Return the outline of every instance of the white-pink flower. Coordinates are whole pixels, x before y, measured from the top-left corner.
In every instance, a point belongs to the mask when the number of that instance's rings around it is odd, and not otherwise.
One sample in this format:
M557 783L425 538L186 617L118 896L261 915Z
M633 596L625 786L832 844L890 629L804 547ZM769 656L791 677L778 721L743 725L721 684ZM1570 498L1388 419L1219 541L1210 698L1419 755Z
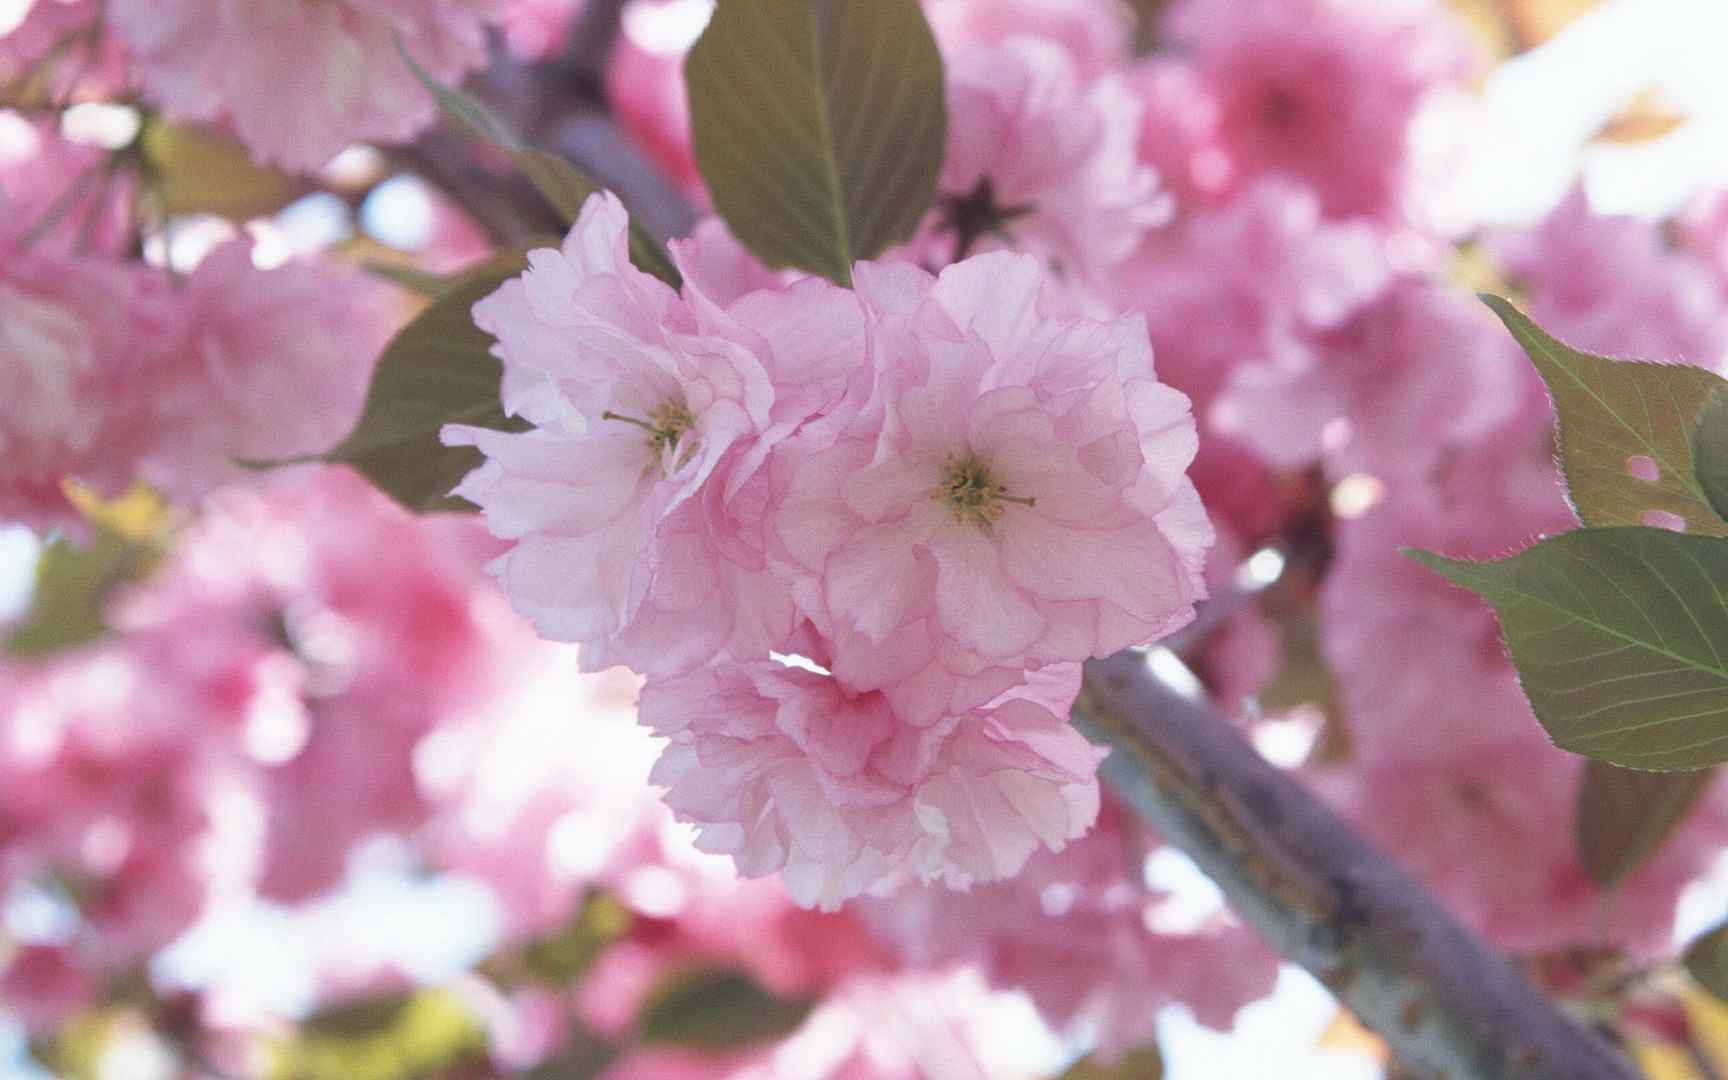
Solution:
M1334 536L1334 552L1320 597L1326 659L1339 684L1339 721L1348 731L1353 760L1364 765L1387 760L1432 761L1520 731L1540 734L1503 645L1493 610L1400 553L1402 547L1424 548L1464 558L1497 559L1575 523L1563 499L1552 456L1551 428L1544 399L1528 415L1470 446L1456 448L1422 478L1406 477L1389 487L1385 500L1361 517L1341 522Z
M1162 376L1190 395L1202 413L1240 365L1281 363L1313 336L1341 325L1385 289L1392 275L1382 231L1363 223L1326 222L1314 191L1287 182L1268 180L1252 184L1221 205L1188 208L1174 227L1154 233L1111 276L1104 291L1113 302L1145 314Z
M920 242L938 262L1011 239L1014 247L1044 256L1084 276L1098 273L1131 252L1145 230L1170 218L1170 199L1159 190L1157 174L1138 158L1140 102L1118 74L1082 79L1067 51L1038 37L1014 37L996 45L973 45L947 58L949 128L946 158L939 180L940 207L928 222Z
M864 891L887 889L912 876L961 888L1014 875L1036 849L1057 850L1089 829L1099 805L1095 768L1102 754L1065 722L1080 674L1074 665L1052 666L980 708L938 717L906 717L879 691L856 692L832 675L768 661L709 668L645 686L640 705L643 722L671 740L652 776L679 817L698 825L700 849L733 856L741 873L752 878L778 871L798 903L832 908Z
M112 0L107 11L108 26L129 47L142 89L173 118L201 122L225 120L260 159L298 170L316 169L353 142L403 142L428 125L435 116L434 102L397 54L397 41L432 76L448 83L484 61L482 23L497 5L491 0L295 0L263 3L256 0L182 0L166 5L148 0Z
M1106 322L1044 315L1042 270L1032 257L997 253L968 259L933 278L910 266L859 264L856 287L872 311L873 386L868 398L814 426L789 450L775 530L801 583L801 604L817 623L854 630L878 646L918 628L984 664L1012 667L1099 656L1161 636L1188 622L1205 589L1199 573L1213 533L1185 471L1196 450L1196 432L1187 397L1156 380L1143 320L1136 316Z
M1272 466L1292 471L1324 458L1339 472L1367 471L1383 477L1417 474L1454 448L1475 442L1520 412L1536 385L1527 361L1484 308L1463 292L1415 278L1403 278L1341 325L1309 336L1286 351L1238 365L1207 416L1217 429L1241 441Z
M160 311L169 298L143 273L93 260L11 253L0 264L0 396L8 403L0 413L0 518L50 526L71 518L62 481L74 477L112 495L124 490L134 475L140 455L158 436L151 408L164 337Z
M1610 896L1590 879L1577 852L1575 809L1583 759L1554 748L1534 725L1520 730L1508 721L1496 740L1473 743L1447 758L1354 763L1322 773L1317 784L1373 841L1393 852L1468 925L1497 947L1516 953L1546 953L1577 946L1613 944L1645 958L1671 948L1678 897L1721 853L1728 823L1719 786L1649 860Z
M925 9L933 30L947 52L978 44L993 44L1012 37L1038 37L1064 47L1081 71L1092 76L1126 63L1132 26L1130 13L1125 6L1105 0L925 0Z
M371 373L400 313L389 287L379 280L330 260L300 260L266 271L254 267L250 243L231 240L212 251L174 292L170 304L175 322L171 353L154 404L163 429L144 472L157 489L182 497L200 495L242 475L233 459L273 460L320 453L337 444L358 419Z
M1576 188L1537 226L1522 231L1504 230L1487 235L1485 245L1528 296L1529 314L1544 328L1573 346L1619 357L1686 361L1719 370L1728 362L1728 286L1719 264L1712 266L1706 239L1695 230L1684 247L1673 244L1660 223L1629 216L1595 212L1583 187Z
M1117 799L1105 797L1095 829L1059 852L1039 852L1014 879L959 893L947 890L908 891L858 907L862 917L902 964L920 970L955 965L976 966L994 988L1026 992L1046 1022L1060 1032L1087 1031L1105 1054L1125 1052L1152 1040L1157 1018L1166 1004L1185 1004L1202 1024L1227 1031L1240 1007L1269 993L1277 975L1277 956L1225 910L1178 912L1170 894L1145 882L1145 862L1159 840L1141 829Z
M521 434L452 425L445 440L479 447L489 459L456 489L482 507L493 533L516 542L492 567L516 606L547 638L584 643L583 664L596 670L621 661L650 674L687 671L720 655L760 658L792 632L795 620L789 589L767 566L765 529L770 495L763 465L773 448L837 396L863 356L863 313L851 293L809 278L781 290L749 292L722 307L692 285L681 295L628 263L625 212L612 195L591 198L561 249L532 252L529 271L475 306L476 323L499 337L504 407L535 425Z

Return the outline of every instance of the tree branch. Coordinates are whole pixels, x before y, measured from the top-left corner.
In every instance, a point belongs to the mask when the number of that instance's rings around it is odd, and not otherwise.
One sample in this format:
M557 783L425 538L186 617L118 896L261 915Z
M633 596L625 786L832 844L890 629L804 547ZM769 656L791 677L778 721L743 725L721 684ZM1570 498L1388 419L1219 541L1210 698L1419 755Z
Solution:
M588 108L567 114L537 140L538 145L573 162L600 185L616 193L635 221L659 240L687 235L696 223L698 213L654 165L644 159L606 111Z
M440 191L476 222L499 247L515 247L536 237L556 236L562 231L550 209L528 181L520 176L503 176L476 160L471 140L455 132L435 128L422 134L413 144L390 151L389 158Z
M622 14L629 0L588 0L568 33L559 66L576 80L591 87L597 100L603 92L604 72L621 28Z
M1318 977L1369 1027L1385 1038L1401 1063L1435 1079L1514 1078L1518 1080L1637 1080L1637 1071L1598 1035L1573 1022L1455 919L1436 899L1283 771L1263 759L1208 704L1180 697L1151 674L1143 654L1132 651L1089 664L1073 720L1085 735L1114 749L1101 774L1142 819L1191 856L1224 891L1236 911L1279 951Z
M465 87L531 145L561 156L620 197L636 221L660 240L686 235L699 216L677 187L640 153L609 112L603 93L605 66L618 36L623 0L590 0L561 54L529 66L517 61L498 37L491 42L489 66L468 80ZM454 199L503 247L563 232L549 208L522 176L501 176L477 159L469 139L446 128L435 128L392 155L396 160Z

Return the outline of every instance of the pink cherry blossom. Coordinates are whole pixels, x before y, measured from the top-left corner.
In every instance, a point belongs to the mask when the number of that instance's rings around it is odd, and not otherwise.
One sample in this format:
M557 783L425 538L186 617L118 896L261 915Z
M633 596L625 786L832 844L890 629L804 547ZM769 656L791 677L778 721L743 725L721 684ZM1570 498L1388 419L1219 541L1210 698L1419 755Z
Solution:
M1024 1035L1038 1026L1022 1002L1009 995L993 993L973 971L961 970L858 977L832 993L774 1055L774 1078L807 1075L812 1064L833 1080L920 1080L938 1076L955 1080L1034 1080L1045 1072L1026 1057ZM1018 1032L1023 1039L1002 1040L1002 1031Z
M789 998L815 998L829 993L853 978L888 969L887 956L851 912L818 912L795 906L777 881L740 881L725 862L689 849L689 837L679 830L682 848L667 844L665 862L644 862L636 871L663 884L676 880L686 891L654 897L655 904L637 907L625 936L608 946L575 994L576 1011L584 1026L616 1040L627 1041L645 1003L664 982L694 968L719 968L743 972L770 992ZM628 902L630 881L623 878L620 896Z
M1212 88L1191 59L1158 51L1130 69L1125 77L1141 103L1141 129L1137 148L1141 159L1153 168L1184 209L1225 204L1243 188L1237 165L1220 139L1221 104Z
M1623 888L1609 915L1604 894L1590 882L1575 853L1571 818L1582 761L1550 746L1520 690L1491 608L1399 554L1403 544L1476 559L1500 557L1545 534L1573 526L1552 462L1548 412L1540 399L1518 419L1447 457L1419 481L1399 484L1364 517L1342 523L1321 599L1325 655L1338 683L1347 763L1317 770L1321 786L1374 838L1397 852L1469 922L1504 948L1547 950L1593 939L1604 924L1615 941L1646 952L1666 940L1677 892L1705 864L1725 825L1719 808L1708 800L1682 834Z
M584 643L584 664L593 671L621 661L648 673L684 671L722 655L757 658L779 644L795 626L790 592L767 567L765 533L769 478L762 465L776 446L837 395L863 355L863 314L851 293L812 278L781 291L752 291L724 307L690 286L682 296L628 264L625 215L615 197L591 198L561 250L532 252L528 272L476 306L476 321L500 338L504 407L536 425L520 435L452 425L446 441L478 446L489 459L456 490L482 507L493 533L516 542L492 567L515 604L549 638Z
M975 44L996 44L1008 38L1040 38L1064 47L1080 72L1091 77L1122 66L1127 57L1131 26L1128 9L1107 0L925 0L926 14L947 55Z
M160 490L184 498L244 476L233 459L275 460L320 453L336 445L357 421L373 368L398 319L392 295L383 281L328 260L295 261L271 270L256 269L247 242L233 240L214 249L190 275L171 299L176 326L170 361L177 377L165 380L155 405L165 430L144 472Z
M1145 885L1141 863L1155 845L1114 799L1106 798L1097 829L1058 853L1039 852L1015 878L962 893L939 890L910 891L862 906L866 919L910 967L921 969L959 963L976 964L995 988L1026 991L1048 1023L1058 1031L1090 1030L1105 1053L1118 1053L1152 1041L1156 1017L1163 1004L1186 1003L1203 1024L1228 1030L1238 1008L1271 992L1278 960L1253 934L1220 911L1190 923L1177 923L1163 906L1169 897Z
M697 223L689 237L670 241L668 246L676 260L686 282L714 303L727 307L750 292L782 290L808 275L792 269L770 269L760 262L732 233L719 217L707 217Z
M491 647L499 640L471 599L483 556L492 546L473 524L416 520L346 469L323 468L277 479L265 493L228 489L210 503L197 529L182 542L174 561L124 604L116 616L131 649L148 652L154 676L203 705L201 725L236 739L263 810L262 892L288 901L307 898L340 880L348 846L371 833L411 828L431 812L413 772L415 747L430 730L490 700L499 674ZM371 554L381 549L393 555L382 565Z
M21 21L0 34L0 84L17 85L29 77L40 91L62 101L117 96L126 90L124 51L99 31L102 7L98 0L35 0L22 6Z
M1497 232L1488 237L1488 245L1508 274L1528 291L1528 312L1540 325L1568 344L1613 356L1684 361L1718 369L1728 357L1728 281L1699 254L1669 244L1659 223L1621 215L1605 215L1593 211L1584 190L1577 188L1533 230Z
M1680 246L1705 261L1721 280L1728 280L1728 189L1714 188L1698 194L1680 211L1674 222Z
M1719 795L1707 798L1669 842L1610 897L1587 876L1576 852L1574 809L1583 760L1552 747L1534 726L1520 730L1508 721L1499 740L1476 743L1445 759L1411 759L1331 770L1320 783L1371 839L1403 854L1405 863L1467 923L1500 948L1518 952L1540 952L1607 940L1644 956L1655 956L1670 943L1676 902L1682 888L1706 869L1728 837L1728 824Z
M245 0L188 0L166 9L150 0L114 0L107 8L108 26L130 49L139 83L172 119L192 121L226 120L259 159L297 170L314 170L353 142L403 142L431 123L436 112L432 99L397 55L397 41L434 78L451 83L483 61L482 22L496 5L490 0L337 0L327 3L256 4Z
M630 1052L606 1071L605 1080L796 1080L817 1075L829 1080L1032 1080L1046 1074L1023 1051L1028 1026L1036 1030L1036 1018L1013 996L991 992L973 971L959 971L863 976L848 981L819 1003L805 1023L778 1045L755 1046L705 1053L679 1048L644 1047ZM1023 1037L1005 1042L999 1033L1014 1030Z
M626 32L619 40L605 74L606 93L621 127L656 166L697 204L707 204L706 189L696 164L690 126L690 113L683 73L684 50L669 52L645 47Z
M1363 216L1394 221L1408 212L1411 193L1411 132L1413 122L1438 91L1461 84L1475 64L1461 26L1434 0L1186 0L1172 9L1163 24L1171 39L1190 51L1204 91L1216 99L1216 142L1200 144L1222 150L1223 160L1201 166L1200 174L1246 178L1268 172L1311 186L1328 216Z
M36 0L25 8L21 20L0 37L0 71L8 76L16 77L25 66L38 60L58 43L91 26L99 15L99 5L93 0Z
M1283 641L1279 627L1258 603L1238 603L1193 655L1183 657L1206 687L1214 702L1228 714L1235 716L1245 711L1246 704L1268 684L1284 666ZM1243 542L1228 526L1220 526L1218 542L1211 551L1205 572L1210 587L1224 595L1238 588L1237 576L1250 554Z
M45 1035L97 1001L99 986L75 952L67 946L31 944L20 946L0 962L0 1000L30 1035Z
M1535 385L1527 362L1491 315L1467 295L1409 277L1394 285L1349 321L1263 362L1240 364L1208 414L1217 428L1249 446L1266 462L1289 471L1328 457L1341 471L1370 471L1383 476L1420 471L1452 448L1472 442L1513 416Z
M108 152L65 139L51 120L0 111L0 243L39 254L119 256L131 241L135 182L127 176L108 169Z
M0 518L46 525L67 521L71 516L61 483L73 477L112 495L124 490L134 476L141 456L158 436L150 408L167 331L159 312L166 298L151 279L126 267L93 260L12 252L0 264L0 394L9 404L0 417Z
M1018 36L993 46L976 45L952 53L947 60L949 126L947 152L939 182L939 204L916 247L927 250L933 260L948 261L967 243L978 250L1010 238L1014 247L1048 257L1084 276L1096 275L1129 253L1145 230L1168 219L1171 204L1158 190L1156 174L1138 160L1139 103L1118 75L1082 79L1066 51L1045 40Z
M1012 875L1040 847L1056 850L1088 829L1097 809L1096 765L1101 754L1066 724L1065 708L1077 689L1078 671L1054 667L978 709L937 718L907 718L880 692L854 693L832 676L765 661L702 670L673 680L648 682L641 704L643 722L671 740L652 776L679 817L697 824L701 849L731 855L747 878L779 871L795 901L831 909L847 898L911 875L960 888Z
M564 43L571 28L582 15L585 0L503 0L499 23L511 53L525 60L540 60L554 55Z
M1198 574L1212 533L1185 471L1197 441L1186 397L1157 382L1140 318L1102 322L1044 317L1042 274L1034 258L990 253L950 267L937 279L905 266L859 266L857 288L873 312L874 388L866 404L811 431L786 455L786 492L777 509L775 531L818 603L804 602L805 611L856 631L878 646L919 623L942 642L996 666L1083 659L1156 638L1186 623L1205 588Z
M0 717L0 887L61 889L76 899L80 913L100 935L109 964L147 956L186 929L203 908L210 878L198 848L212 837L211 802L220 780L214 757L205 753L173 694L155 683L148 669L121 653L101 651L41 665L8 664Z
M1500 558L1547 534L1575 524L1562 498L1553 459L1545 409L1472 447L1458 450L1422 481L1396 484L1384 501L1359 519L1339 523L1336 553L1321 595L1325 653L1341 689L1342 717L1355 760L1365 763L1385 759L1418 760L1442 757L1475 742L1502 739L1513 729L1540 734L1502 645L1494 612L1479 600L1400 554L1400 546L1412 546L1470 558Z
M1240 364L1286 364L1313 336L1338 327L1385 290L1393 275L1383 234L1366 224L1327 222L1314 192L1280 181L1262 181L1245 188L1224 206L1187 209L1174 227L1153 234L1114 276L1106 291L1111 300L1145 314L1162 377L1193 397L1205 409Z
M537 643L513 613L497 612L497 649L513 661L507 688L473 715L441 727L416 748L415 765L421 787L439 811L426 830L424 846L437 866L483 880L499 900L507 938L549 933L566 922L588 888L606 888L628 903L627 879L639 866L665 866L661 837L671 818L647 779L659 746L635 720L634 705L639 680L620 669L598 674L579 673L571 647ZM570 738L574 724L582 737Z

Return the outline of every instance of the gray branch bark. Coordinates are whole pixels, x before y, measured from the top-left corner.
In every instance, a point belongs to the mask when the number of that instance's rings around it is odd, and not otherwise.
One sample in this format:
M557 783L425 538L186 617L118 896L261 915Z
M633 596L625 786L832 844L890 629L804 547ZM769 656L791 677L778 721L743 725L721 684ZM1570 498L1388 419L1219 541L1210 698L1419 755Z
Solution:
M620 197L637 222L659 240L686 235L698 220L696 211L673 184L638 152L611 114L604 97L604 68L618 37L623 0L590 0L561 54L527 66L514 60L500 40L492 40L488 67L468 80L465 87L529 144L561 156ZM440 125L394 153L395 159L462 205L499 246L515 246L527 240L559 235L563 228L530 183L520 176L502 175L479 160L468 137Z
M1385 1039L1402 1064L1436 1080L1637 1080L1638 1072L1606 1040L1567 1017L1447 911L1430 893L1305 789L1294 777L1265 760L1209 705L1182 697L1161 683L1148 668L1144 654L1130 651L1089 665L1073 721L1084 734L1114 750L1101 769L1104 778L1142 819L1191 857L1219 885L1239 915L1273 947L1320 979L1363 1023Z

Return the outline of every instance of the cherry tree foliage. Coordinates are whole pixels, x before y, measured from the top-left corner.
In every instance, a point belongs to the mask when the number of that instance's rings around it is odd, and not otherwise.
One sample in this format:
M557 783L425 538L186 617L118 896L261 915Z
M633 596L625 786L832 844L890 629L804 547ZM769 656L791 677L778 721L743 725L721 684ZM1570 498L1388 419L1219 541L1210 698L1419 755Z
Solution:
M1728 955L1714 934L1677 948L1680 901L1728 849L1728 800L1708 771L1728 758L1728 403L1728 191L1701 189L1667 219L1604 212L1580 183L1529 222L1459 204L1465 176L1486 157L1480 85L1507 56L1541 46L1536 4L1357 0L717 0L29 0L0 10L0 554L33 569L33 585L0 611L0 1023L37 1067L65 1076L730 1078L1155 1077L1172 1015L1226 1033L1279 983L1278 919L1318 940L1380 910L1316 911L1302 881L1356 887L1328 858L1282 866L1265 790L1188 747L1103 723L1107 661L1145 658L1151 685L1278 767L1296 794L1457 925L1462 959L1544 993L1501 1023L1555 1077L1554 1040L1585 1047L1601 1076L1715 1076ZM311 990L294 1009L263 1003L236 956L193 978L183 960L238 911L293 920L355 905L378 861L434 891L482 897L484 944L441 973L332 939L305 945ZM1289 949L1379 1036L1357 1040L1396 1076L1478 1060L1414 939L1408 953L1330 970ZM1164 875L1180 848L1219 877L1222 900ZM1359 995L1409 993L1404 1024L1381 1024ZM1162 830L1145 791L1205 827Z

